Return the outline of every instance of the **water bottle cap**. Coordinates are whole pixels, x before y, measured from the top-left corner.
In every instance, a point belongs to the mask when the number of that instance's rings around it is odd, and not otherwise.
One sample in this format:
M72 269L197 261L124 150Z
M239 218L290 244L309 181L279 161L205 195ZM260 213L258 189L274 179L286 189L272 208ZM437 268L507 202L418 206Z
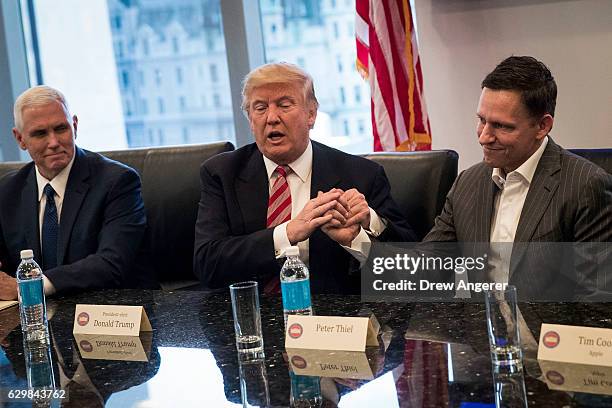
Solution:
M299 256L299 247L295 246L290 246L285 249L285 256Z
M33 250L29 249L24 250L20 251L20 255L21 259L33 258Z

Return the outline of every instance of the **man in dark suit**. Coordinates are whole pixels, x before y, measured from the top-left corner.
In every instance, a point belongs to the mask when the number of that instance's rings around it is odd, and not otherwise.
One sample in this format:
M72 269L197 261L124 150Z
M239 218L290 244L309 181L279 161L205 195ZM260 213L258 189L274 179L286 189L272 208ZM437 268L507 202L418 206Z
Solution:
M270 292L278 278L283 250L292 244L300 247L301 258L310 264L312 292L342 293L359 291L358 260L364 258L361 244L377 240L402 241L415 239L412 232L390 196L390 187L382 167L366 159L347 154L310 140L309 133L315 122L318 106L311 77L297 66L282 63L263 65L246 76L243 91L243 109L248 117L256 141L233 152L220 154L204 163L201 169L202 191L195 233L194 270L207 288L223 287L234 282L251 279L258 281Z
M477 111L477 133L485 159L459 175L447 197L444 209L423 241L491 242L490 266L484 280L514 284L523 296L532 300L582 298L598 294L605 282L601 262L610 262L605 245L583 244L610 242L612 235L612 177L599 167L563 149L550 138L549 133L553 126L557 89L553 76L544 64L531 57L513 56L502 61L482 82L482 91ZM563 246L554 242L577 243ZM563 265L564 260L570 259L571 265Z
M45 293L49 294L112 287L155 287L154 279L145 266L146 258L137 259L144 241L146 222L139 176L129 167L76 147L75 142L78 120L76 116L71 116L64 96L58 91L47 86L38 86L25 91L15 102L15 126L13 132L19 146L30 154L33 161L14 173L6 175L0 182L0 299L17 299L16 282L14 276L22 249L33 249L36 261L43 267Z

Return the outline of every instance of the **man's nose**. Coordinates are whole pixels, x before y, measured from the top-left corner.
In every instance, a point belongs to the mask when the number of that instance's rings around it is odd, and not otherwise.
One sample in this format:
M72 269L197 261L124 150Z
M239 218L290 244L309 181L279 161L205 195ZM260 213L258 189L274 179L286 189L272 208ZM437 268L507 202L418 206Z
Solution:
M477 131L479 142L481 145L493 143L495 140L495 134L490 124L486 123L488 124L479 124L478 127Z
M48 140L48 147L53 148L59 146L59 142L57 134L53 131L51 131L48 135L47 142Z
M279 122L280 121L279 114L280 113L279 108L274 105L270 105L268 108L267 117L267 123L270 124L274 124Z

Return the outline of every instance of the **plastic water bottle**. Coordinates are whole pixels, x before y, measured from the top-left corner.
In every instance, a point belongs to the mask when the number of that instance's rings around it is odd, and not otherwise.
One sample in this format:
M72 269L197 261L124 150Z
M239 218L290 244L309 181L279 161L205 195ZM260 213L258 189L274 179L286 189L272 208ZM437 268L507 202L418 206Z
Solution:
M20 252L21 260L16 273L20 306L21 327L24 334L24 339L28 342L37 341L48 342L48 331L45 299L43 286L42 271L40 267L33 259L33 251L28 249Z
M287 248L285 252L286 260L280 272L280 277L282 297L284 313L284 321L286 327L288 315L292 314L303 315L311 315L312 313L308 267L299 259L299 249L296 245Z
M301 376L290 372L291 385L290 402L290 406L293 408L306 408L321 407L322 403L322 397L320 387L320 377L306 376Z

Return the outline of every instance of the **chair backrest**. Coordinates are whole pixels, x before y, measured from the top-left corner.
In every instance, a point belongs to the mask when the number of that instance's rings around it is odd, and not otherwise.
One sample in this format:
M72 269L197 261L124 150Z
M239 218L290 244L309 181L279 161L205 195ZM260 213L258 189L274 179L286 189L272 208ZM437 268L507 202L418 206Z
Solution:
M366 154L365 157L378 163L384 168L390 183L392 196L400 208L404 216L415 230L419 238L423 238L432 227L435 218L443 208L446 196L452 185L457 175L458 163L458 154L451 150L437 150L435 151L405 152L386 152Z
M605 170L610 174L612 174L612 148L604 148L602 149L567 149L571 152L588 160L601 167Z
M193 271L194 234L200 196L200 179L199 172L201 164L209 158L219 153L233 150L234 146L229 142L218 142L206 144L124 150L120 151L100 152L105 156L128 165L138 171L142 180L142 194L147 214L152 264L163 287L181 286L182 282L195 282Z

